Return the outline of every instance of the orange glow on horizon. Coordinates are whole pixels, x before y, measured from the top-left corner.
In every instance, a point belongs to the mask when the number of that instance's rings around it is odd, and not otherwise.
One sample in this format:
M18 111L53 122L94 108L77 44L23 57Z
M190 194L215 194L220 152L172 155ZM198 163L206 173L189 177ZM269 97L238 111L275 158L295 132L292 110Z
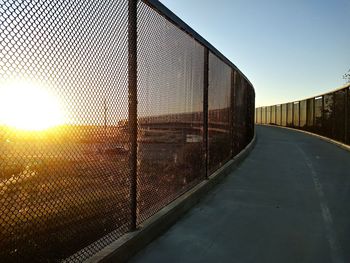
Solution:
M56 97L47 90L30 82L13 82L13 83L0 84L0 125L8 126L19 130L30 131L41 131L63 124L64 120L63 113L58 98Z

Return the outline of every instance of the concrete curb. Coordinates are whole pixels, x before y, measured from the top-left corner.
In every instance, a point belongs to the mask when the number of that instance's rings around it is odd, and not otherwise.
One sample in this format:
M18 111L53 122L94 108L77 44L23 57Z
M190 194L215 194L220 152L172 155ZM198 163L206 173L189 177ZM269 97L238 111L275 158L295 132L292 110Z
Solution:
M120 238L104 248L84 262L90 263L95 262L125 262L145 246L164 232L170 227L191 208L199 202L201 198L237 167L251 151L254 148L257 138L255 133L253 140L236 156L220 168L206 180L203 181L176 199L140 225L138 230L124 235Z
M273 127L285 129L296 131L313 136L332 144L333 144L347 151L350 151L350 145L345 144L341 142L337 141L327 137L320 135L307 131L299 129L288 127L275 125L265 124L256 124L254 125Z

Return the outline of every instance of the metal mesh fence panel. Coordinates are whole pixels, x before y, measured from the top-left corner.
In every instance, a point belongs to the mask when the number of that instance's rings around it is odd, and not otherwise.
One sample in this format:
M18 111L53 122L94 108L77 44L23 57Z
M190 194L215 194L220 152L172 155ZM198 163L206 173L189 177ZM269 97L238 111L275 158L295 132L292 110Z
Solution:
M305 128L306 124L306 119L307 115L306 110L307 109L306 106L306 100L303 100L299 102L299 127L303 129Z
M186 33L178 28L169 21L143 2L139 2L138 11L138 139L138 223L142 222L195 184L204 177L203 154L202 150L203 104L204 46L202 46ZM228 122L226 110L214 112L218 117L217 121ZM218 94L222 94L222 91L218 88ZM220 81L221 74L216 81Z
M324 105L323 110L323 114L322 131L324 135L328 137L333 138L334 130L334 100L332 92L331 94L327 94L323 96L323 101Z
M287 125L288 127L292 127L293 125L293 103L288 103L287 106Z
M254 103L252 103L251 99L253 96L250 92L250 86L248 82L242 78L244 82L244 83L241 90L243 98L243 102L241 105L241 110L237 109L238 110L238 114L242 116L240 120L240 127L239 131L240 137L240 141L238 150L239 152L250 142L254 135L254 127L251 123L252 118L251 115L253 111L252 109ZM236 154L238 153L237 151Z
M262 123L262 119L263 113L261 106L259 109L259 116L260 122L258 123Z
M349 86L346 90L347 93L346 98L347 96L346 106L347 104L346 108L347 110L345 116L346 114L345 120L346 118L345 132L345 136L346 136L345 140L347 144L350 144L350 88Z
M282 114L281 117L281 124L282 126L286 126L287 124L287 104L282 104L281 107Z
M118 122L127 115L127 1L82 1L78 2L64 1L13 0L1 2L0 15L0 77L1 81L0 92L0 225L0 256L2 261L20 261L24 262L61 260L90 244L90 250L79 253L72 260L82 260L101 247L123 234L128 228L129 209L128 135L124 126ZM98 240L107 233L111 233L108 238Z
M243 80L243 85L242 89L243 93L243 104L242 102L243 109L241 112L243 117L242 117L240 121L240 125L243 129L239 130L239 133L241 133L241 136L239 146L239 151L245 147L250 141L253 137L253 128L251 124L251 121L253 118L252 114L253 112L252 104L250 100L251 96L252 96L250 92L250 86L248 82L242 78ZM234 98L230 97L234 100Z
M309 130L313 130L314 122L314 99L312 98L313 99L308 99L307 102L307 129Z
M276 124L276 106L274 105L275 106L271 106L271 124Z
M260 106L259 111L259 118L260 122L258 123L262 123L262 115L263 117L262 113L263 115L262 109Z
M281 105L276 105L276 123L277 125L281 125Z
M138 225L205 177L205 135L203 114L204 88L208 75L209 165L210 172L217 168L248 144L254 134L254 90L246 79L213 53L209 53L209 73L205 65L208 49L178 27L172 18L141 1L137 1L137 49L136 39L136 9L128 8L128 0L106 1L70 1L8 0L0 3L0 205L0 257L3 262L77 262L84 261L134 227L136 217ZM137 66L137 83L131 72ZM134 58L137 50L137 61L131 65L130 61ZM137 91L138 111L136 115L136 87ZM261 121L261 109L255 118ZM135 127L137 114L137 133Z
M248 130L245 142L244 147L248 145L250 141L254 138L255 131L254 118L255 100L254 88L247 83L247 91L246 98L248 113L248 118L245 125L246 126Z
M236 134L235 137L236 143L234 149L235 154L239 153L247 144L248 139L250 130L254 131L252 126L250 129L249 118L248 118L249 114L249 104L248 100L249 96L249 86L247 82L243 78L236 74L235 82L235 91L234 89L235 94L234 98L235 100L234 104L235 106L234 110L235 116L235 126L234 130ZM253 134L249 135L253 137Z
M279 122L279 105L275 105L271 106L258 108L257 113L262 112L261 122L265 123L263 117L266 114L265 120L269 121L268 116L271 108L271 117L270 121L273 122L273 110L276 106L276 124L279 125L292 127L310 131L336 140L342 142L349 144L349 128L350 118L349 85L347 85L335 91L317 97L306 99L301 101L282 104L281 125Z
M321 134L322 134L322 130L323 114L323 98L322 96L320 97L316 97L314 101L314 111L315 109L314 118L315 116L314 124L314 128L316 133Z
M266 124L266 107L262 107L262 124Z
M334 94L334 139L338 140L339 141L345 142L345 128L346 120L345 116L346 104L346 90L344 89L342 90L336 91Z
M270 124L271 122L271 117L272 111L271 110L271 106L268 106L267 109L267 121L266 119L267 124Z
M209 148L208 153L209 158L208 163L208 168L211 173L229 159L231 155L230 139L231 141L230 126L230 120L231 116L230 112L231 82L231 74L232 69L213 54L210 51L209 56L209 71L208 75L209 79L208 96L208 144ZM243 94L239 88L234 96L239 97L236 102L241 104L236 106L237 108L246 107Z
M299 102L294 102L293 105L293 126L295 127L299 127L299 117L300 119L299 112Z
M257 117L256 115L257 122L255 123L261 124L261 116L262 108L260 107L258 108L257 109Z

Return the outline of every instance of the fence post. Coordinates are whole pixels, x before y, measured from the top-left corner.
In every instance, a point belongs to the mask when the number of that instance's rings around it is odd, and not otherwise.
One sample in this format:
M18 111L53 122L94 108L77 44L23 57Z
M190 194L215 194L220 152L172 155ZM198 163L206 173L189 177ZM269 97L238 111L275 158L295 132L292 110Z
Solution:
M323 94L322 96L322 107L321 111L322 115L321 118L321 133L322 135L326 134L324 132L324 100L325 98Z
M255 92L254 92L252 87L250 88L251 90L251 95L250 99L252 103L252 108L255 109ZM252 138L254 137L256 128L255 126L255 122L253 125Z
M349 125L348 120L349 118L348 117L349 111L348 113L349 107L349 87L347 87L346 90L345 97L346 95L345 100L345 143L347 144L349 143L348 138L349 140L348 135L348 123Z
M128 0L128 124L129 128L130 148L129 158L130 172L130 198L131 200L130 231L136 230L137 212L137 0Z
M205 178L207 179L209 178L208 171L208 157L209 153L208 140L208 94L209 78L208 73L209 75L209 51L207 47L204 47L204 67L203 88L203 144L204 164L205 168L204 169Z
M305 122L303 130L308 130L308 118L309 110L308 112L309 106L309 100L308 99L304 100L305 102Z
M300 124L301 110L301 101L299 101L298 104L298 126L300 129Z
M280 114L281 120L279 125L281 126L285 126L283 124L283 104L280 104ZM285 127L287 127L287 112L288 108L287 107L287 103L286 106L286 111L284 115L286 116L284 116L286 119L286 123Z
M332 106L332 124L331 135L332 137L330 138L338 140L338 138L336 138L336 132L335 130L336 126L335 128L336 122L336 94L334 91L332 94L333 105Z
M277 109L277 105L275 105L274 108L275 115L274 122L275 125L281 126L282 125L278 124L277 119L277 111L278 113ZM279 120L282 122L282 119ZM282 116L281 113L280 115Z
M292 102L292 122L291 123L292 127L296 126L294 124L294 102Z
M314 113L312 117L312 127L314 133L316 129L315 125L316 127L316 99L314 96L313 101L314 101L313 108Z
M233 69L231 67L231 86L230 101L231 99L230 108L230 120L231 146L231 154L230 152L231 159L235 153L235 147L236 135L234 127L235 121L235 109L234 111L235 105L235 84L235 80L234 76L235 74Z

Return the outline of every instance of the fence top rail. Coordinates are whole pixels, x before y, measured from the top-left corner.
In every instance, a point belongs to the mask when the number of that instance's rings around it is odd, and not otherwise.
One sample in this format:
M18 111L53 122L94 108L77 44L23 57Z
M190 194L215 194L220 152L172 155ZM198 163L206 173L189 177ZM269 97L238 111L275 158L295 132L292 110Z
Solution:
M325 95L337 92L338 91L345 89L350 88L350 83L349 83L335 89L328 92L327 92L317 95L309 97L308 97L304 99L297 100L283 103L270 105L268 106L261 106L256 108L264 108L276 105L281 105L283 104L294 103L292 104L297 103L306 100L312 99L316 99L320 98Z
M158 12L158 13L166 18L188 34L201 44L206 47L214 54L236 71L247 81L252 88L255 94L255 90L253 85L250 81L236 65L234 64L225 56L199 34L188 25L181 19L165 6L158 0L142 0L143 2L151 7Z

